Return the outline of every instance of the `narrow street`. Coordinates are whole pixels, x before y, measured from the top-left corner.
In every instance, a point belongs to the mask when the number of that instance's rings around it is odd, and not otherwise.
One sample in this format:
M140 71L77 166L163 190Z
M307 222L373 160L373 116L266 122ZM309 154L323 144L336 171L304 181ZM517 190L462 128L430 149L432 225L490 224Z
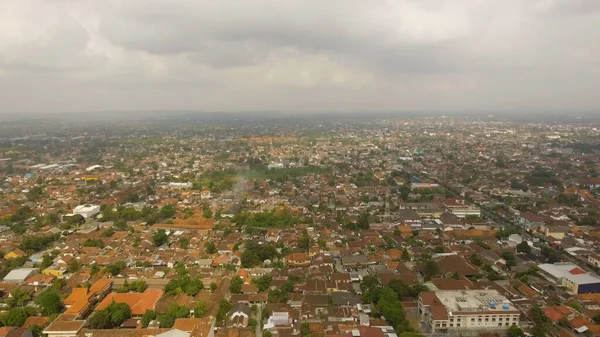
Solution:
M263 308L262 304L258 304L257 307L257 309L255 315L256 315L255 318L257 322L255 334L255 337L262 337L262 325L263 327L262 320L262 312Z

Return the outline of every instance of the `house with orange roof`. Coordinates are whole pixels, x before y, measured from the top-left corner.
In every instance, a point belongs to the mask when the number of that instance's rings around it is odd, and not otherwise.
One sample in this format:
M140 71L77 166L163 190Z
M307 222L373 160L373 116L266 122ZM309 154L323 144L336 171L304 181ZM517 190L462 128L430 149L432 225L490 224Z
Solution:
M285 259L288 266L297 267L309 266L311 262L311 260L307 253L293 253L286 256Z
M569 320L569 324L573 329L579 333L580 333L584 332L588 330L588 325L590 325L594 324L594 323L584 316L579 316Z
M241 269L237 272L237 276L238 276L244 280L248 279L249 278L249 274L247 270L245 269Z
M223 254L213 259L213 264L212 262L213 267L222 267L227 264L228 264L230 260L230 256L227 254Z
M142 316L147 310L154 310L159 300L163 295L163 291L159 289L148 289L141 293L111 293L102 300L95 309L96 312L104 309L110 305L113 301L117 303L124 303L128 304L134 317Z
M36 291L38 290L38 287L44 287L49 286L53 283L52 282L56 277L52 275L36 274L25 280L24 284L35 287Z
M561 306L557 306L542 308L542 310L544 313L551 321L555 323L560 321L562 318L571 319L575 317L573 312L567 307L563 305L559 305Z
M12 259L20 257L24 257L28 255L18 248L15 249L10 251L4 255L4 259Z
M92 306L96 301L105 297L111 289L112 281L107 279L100 279L93 284L89 289L80 287L73 288L71 293L63 302L66 308L65 314L75 315L76 318L81 318L86 316L89 312Z
M387 255L393 260L399 260L401 257L402 253L399 249L395 248L394 248L387 250Z

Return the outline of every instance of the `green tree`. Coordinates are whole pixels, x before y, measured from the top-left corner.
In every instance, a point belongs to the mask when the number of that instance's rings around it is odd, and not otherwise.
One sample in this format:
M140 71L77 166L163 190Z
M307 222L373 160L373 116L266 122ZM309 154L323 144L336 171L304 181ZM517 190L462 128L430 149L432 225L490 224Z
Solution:
M169 296L175 295L182 292L186 293L187 295L194 296L203 288L203 284L201 280L196 278L191 278L186 275L177 279L172 279L165 287L165 293Z
M408 250L405 248L403 248L401 256L401 260L404 261L408 261L410 260L410 256Z
M83 244L84 247L93 247L104 248L104 244L102 240L98 239L92 239L88 238Z
M172 316L176 319L179 318L186 318L188 317L190 313L188 308L184 306L180 306L174 303L169 306L167 313L168 314Z
M303 233L298 239L298 247L304 250L304 251L308 251L310 247L310 239L308 235L308 233L306 229L304 229Z
M157 318L157 314L155 311L151 310L146 310L146 311L142 317L141 320L142 325L144 328L148 327L149 323Z
M272 276L270 275L265 275L258 278L252 279L252 283L256 285L260 292L264 291L269 288L270 285L272 280Z
M92 276L96 274L100 271L100 267L96 264L95 263L90 266L90 272L91 276Z
M7 313L0 317L2 325L7 326L19 327L23 325L27 319L31 314L26 308L11 308Z
M119 261L113 264L110 264L106 266L105 270L113 276L117 276L125 267L125 262L121 261Z
M56 279L53 281L52 288L57 291L61 291L66 285L67 284L65 279Z
M217 248L214 242L211 241L205 244L206 253L207 252L209 254L213 254L217 252Z
M158 247L159 247L167 243L168 241L168 236L165 231L166 230L160 229L153 234L152 238L155 246Z
M173 316L166 314L162 314L164 315L158 315L157 318L161 328L168 328L172 327L175 321L175 319Z
M206 304L202 301L200 301L197 305L194 311L194 316L197 318L203 317L207 315L207 309Z
M506 265L509 267L516 266L516 260L514 254L511 252L503 252L501 255L502 258L506 261Z
M113 328L118 327L127 319L131 318L131 310L129 306L125 303L117 303L113 301L112 303L108 305L104 310L97 311L88 319L88 323L92 329L109 329Z
M182 237L179 239L180 247L183 249L188 249L189 245L189 239L185 238L186 237Z
M42 258L42 260L40 264L40 268L41 270L45 269L49 267L53 264L53 259L48 255L43 255Z
M217 288L217 284L215 282L211 282L210 287L210 288L211 293L215 293L214 292Z
M108 329L112 327L111 321L107 311L103 310L101 310L96 312L88 318L87 322L91 329Z
M243 280L238 276L237 276L232 279L232 280L229 287L229 291L234 294L238 294L241 292L241 288L243 284Z
M49 289L36 297L35 302L39 307L42 315L46 316L53 315L58 313L62 310L63 306L61 299L57 292L53 289Z
M22 307L28 302L32 299L28 292L20 288L16 288L11 292L11 296L8 301L8 305L11 307L16 307L14 306Z
M525 241L523 241L516 246L516 251L519 253L531 253L531 248L527 242Z
M39 325L35 324L33 326L32 324L29 328L32 332L33 337L42 337L43 327Z
M231 303L226 300L222 298L219 303L219 308L216 317L217 324L218 323L220 327L224 324L227 313L230 311L233 306Z
M531 308L530 312L530 316L535 323L538 324L544 324L549 322L548 318L543 311L538 305L535 305Z
M77 273L81 268L81 264L75 259L74 259L70 261L67 266L67 272L70 273Z
M470 258L470 262L474 265L476 266L480 266L484 263L483 262L480 257L476 254L472 254Z
M308 322L302 322L300 328L300 333L301 337L309 337L311 336L310 327Z
M423 268L423 272L424 276L427 281L440 274L440 268L437 262L433 261L434 260L430 260L425 263L425 264Z

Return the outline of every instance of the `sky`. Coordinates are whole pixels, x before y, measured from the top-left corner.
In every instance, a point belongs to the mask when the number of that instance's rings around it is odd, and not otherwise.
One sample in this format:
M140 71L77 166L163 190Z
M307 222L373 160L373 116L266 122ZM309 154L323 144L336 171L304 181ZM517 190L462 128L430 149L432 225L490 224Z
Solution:
M565 111L573 110L600 111L600 1L590 0L231 0L224 1L177 0L0 0L0 113L88 112L150 110L343 112L348 111Z

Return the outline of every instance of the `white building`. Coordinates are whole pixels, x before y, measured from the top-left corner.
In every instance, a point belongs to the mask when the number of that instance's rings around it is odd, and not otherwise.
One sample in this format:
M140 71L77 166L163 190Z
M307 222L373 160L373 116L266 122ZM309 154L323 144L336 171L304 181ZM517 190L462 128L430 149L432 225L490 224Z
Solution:
M263 328L264 330L268 330L272 329L276 327L289 326L292 324L292 320L290 317L288 312L273 312L271 316L268 318L267 322L264 326Z
M39 269L37 268L18 268L12 270L4 277L3 282L12 283L21 283L23 282L35 273Z
M73 214L79 214L83 216L86 219L93 217L95 215L100 213L100 206L98 205L92 205L86 204L88 205L82 205L76 206L73 210Z
M543 264L537 265L541 275L560 286L567 288L567 290L574 294L596 293L600 293L600 279L597 275L591 274L574 264L569 262L560 262L562 263L548 264Z
M444 206L458 218L464 218L468 216L472 216L481 217L481 210L478 206L471 204L467 203L464 199L452 199L448 198L442 202Z
M510 326L519 324L520 311L504 296L495 290L449 290L447 291L422 292L419 298L418 308L426 331L430 333L461 334L468 332L503 331L507 330Z
M170 182L169 185L169 187L178 188L190 188L194 185L190 182Z

